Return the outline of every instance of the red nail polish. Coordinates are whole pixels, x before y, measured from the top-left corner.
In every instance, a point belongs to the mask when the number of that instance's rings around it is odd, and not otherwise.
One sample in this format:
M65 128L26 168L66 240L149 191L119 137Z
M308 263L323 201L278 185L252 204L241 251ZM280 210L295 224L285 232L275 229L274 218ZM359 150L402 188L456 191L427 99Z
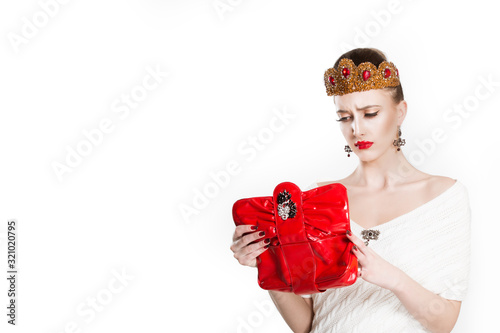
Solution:
M267 245L263 248L267 248L265 249L269 248L270 244Z
M268 238L267 237L264 241L264 243L268 244L269 242L270 244L270 239Z
M358 250L358 247L355 245L353 245L353 249L356 250Z
M253 230L257 230L258 227L256 226L251 226L252 231Z
M351 235L352 234L350 230L347 230L346 233L347 235Z
M262 230L259 234L259 236L264 236L265 234L264 230L263 232Z

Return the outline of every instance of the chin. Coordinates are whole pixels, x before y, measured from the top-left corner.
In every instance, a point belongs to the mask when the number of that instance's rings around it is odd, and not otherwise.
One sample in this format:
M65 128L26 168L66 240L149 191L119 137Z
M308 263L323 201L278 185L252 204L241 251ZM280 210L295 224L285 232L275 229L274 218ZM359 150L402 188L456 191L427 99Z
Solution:
M370 162L376 160L381 155L376 155L373 153L365 152L361 152L363 153L356 154L360 161L366 162Z

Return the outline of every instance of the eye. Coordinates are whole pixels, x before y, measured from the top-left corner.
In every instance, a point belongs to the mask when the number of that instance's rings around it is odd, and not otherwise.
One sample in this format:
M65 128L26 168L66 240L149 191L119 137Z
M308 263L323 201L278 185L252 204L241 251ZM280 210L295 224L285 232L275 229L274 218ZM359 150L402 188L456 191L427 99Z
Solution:
M379 111L377 111L373 113L365 113L365 116L369 117L373 117L377 115Z
M336 120L336 121L341 122L346 121L351 117L347 116L345 117L343 117Z

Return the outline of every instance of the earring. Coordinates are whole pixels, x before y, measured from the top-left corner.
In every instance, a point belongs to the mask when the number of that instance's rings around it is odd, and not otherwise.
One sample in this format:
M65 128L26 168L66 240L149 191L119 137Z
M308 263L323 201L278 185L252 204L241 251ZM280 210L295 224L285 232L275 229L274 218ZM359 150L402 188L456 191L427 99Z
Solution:
M344 151L348 153L348 155L346 156L350 157L350 152L352 152L352 150L349 145L345 145Z
M398 126L398 139L396 140L394 140L393 145L398 147L397 150L398 151L400 151L400 147L405 145L405 139L401 139L401 130Z

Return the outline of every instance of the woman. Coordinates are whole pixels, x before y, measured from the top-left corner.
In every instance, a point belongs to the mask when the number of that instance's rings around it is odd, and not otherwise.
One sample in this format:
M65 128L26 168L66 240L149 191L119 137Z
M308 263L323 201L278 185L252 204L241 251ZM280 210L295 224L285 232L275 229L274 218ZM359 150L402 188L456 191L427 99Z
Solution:
M450 332L455 325L468 284L470 248L470 210L467 190L463 184L451 178L432 175L419 171L408 162L400 148L405 142L401 137L400 128L405 118L407 110L397 68L377 49L353 49L341 56L332 68L325 71L325 85L329 96L334 96L340 128L347 142L346 152L357 154L360 163L350 176L334 182L343 184L347 188L352 231L347 237L354 243L353 250L360 267L357 282L348 287L331 289L319 294L299 296L292 293L269 291L270 295L284 319L294 332ZM267 249L269 239L245 224L236 227L231 248L240 264L255 267L257 256ZM317 183L322 186L331 182Z

